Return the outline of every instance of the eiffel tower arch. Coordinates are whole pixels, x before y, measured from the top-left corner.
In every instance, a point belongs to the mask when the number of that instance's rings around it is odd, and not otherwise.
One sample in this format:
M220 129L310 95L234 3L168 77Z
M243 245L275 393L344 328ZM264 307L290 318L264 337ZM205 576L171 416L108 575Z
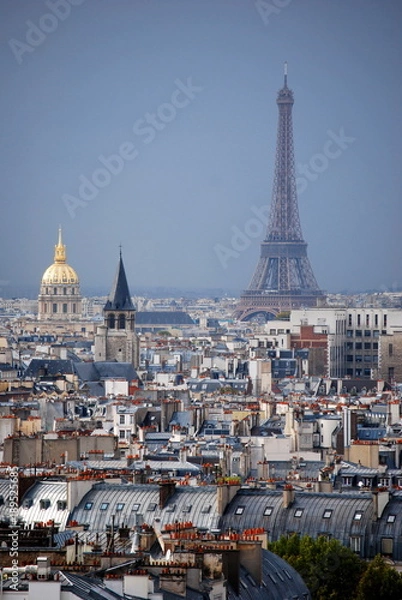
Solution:
M296 185L293 137L292 112L294 101L293 91L287 87L287 66L285 62L284 83L277 96L277 103L279 112L273 192L266 235L261 245L260 257L249 286L243 293L234 315L238 320L249 320L257 316L262 316L266 319L275 318L280 312L307 306L316 306L319 300L323 300L324 296L317 283L307 255L307 244L303 238L300 221Z

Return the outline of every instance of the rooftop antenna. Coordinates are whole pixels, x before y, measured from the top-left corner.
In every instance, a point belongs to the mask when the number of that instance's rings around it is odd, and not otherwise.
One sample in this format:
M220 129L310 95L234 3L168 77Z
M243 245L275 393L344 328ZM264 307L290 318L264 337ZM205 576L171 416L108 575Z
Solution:
M284 87L287 87L287 76L288 64L286 60L284 63Z

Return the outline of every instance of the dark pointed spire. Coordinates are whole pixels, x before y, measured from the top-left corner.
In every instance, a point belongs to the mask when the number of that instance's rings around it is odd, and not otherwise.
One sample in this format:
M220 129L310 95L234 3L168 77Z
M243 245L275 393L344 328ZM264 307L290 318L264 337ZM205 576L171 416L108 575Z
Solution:
M108 299L104 308L104 310L110 310L131 311L136 310L132 302L129 290L126 276L120 246L120 252L118 268L112 289Z

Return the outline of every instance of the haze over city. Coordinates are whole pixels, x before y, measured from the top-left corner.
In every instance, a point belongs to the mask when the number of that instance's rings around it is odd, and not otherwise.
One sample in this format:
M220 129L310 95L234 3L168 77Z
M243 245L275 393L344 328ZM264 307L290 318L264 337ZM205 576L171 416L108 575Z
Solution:
M385 0L260 2L252 0L202 0L72 1L69 13L53 13L46 2L35 0L3 0L0 7L3 143L0 151L3 170L0 296L12 295L24 288L36 296L42 272L52 262L58 227L62 225L69 263L79 272L83 293L95 288L109 290L121 242L131 290L162 287L233 290L236 294L247 287L256 264L272 190L277 126L276 94L283 82L283 63L288 61L288 82L295 95L293 121L301 223L312 267L320 287L328 292L401 289L401 182L399 143L402 136L400 58L402 51L400 2Z

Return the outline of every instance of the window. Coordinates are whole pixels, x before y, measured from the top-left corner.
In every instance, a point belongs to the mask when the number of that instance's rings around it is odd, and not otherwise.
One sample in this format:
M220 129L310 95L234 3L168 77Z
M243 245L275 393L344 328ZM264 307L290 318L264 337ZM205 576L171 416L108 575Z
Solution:
M57 289L55 286L53 289L53 295L57 295Z
M269 507L266 507L263 514L265 515L263 516L271 516L273 511L273 507L267 506Z
M201 511L202 514L206 514L210 512L211 508L211 505L207 505L203 507Z
M364 362L368 362L367 363L371 362L371 355L364 355Z
M76 313L76 305L77 304L73 303L72 308L72 312L75 313Z
M235 511L235 515L242 515L245 509L245 506L238 506Z
M67 312L67 303L63 303L63 313L66 314Z
M190 505L185 505L182 510L183 513L187 513L191 512L192 507L191 503Z
M361 324L361 316L359 313L357 316L357 325L360 326Z
M109 329L114 329L115 327L115 315L111 314L108 318L108 325Z
M361 546L361 538L358 536L351 536L350 539L350 547L353 552L360 552Z
M173 503L173 504L168 505L166 508L166 512L170 512L171 513L175 511L176 506L177 505Z
M51 503L49 499L41 499L40 502L40 508L45 510L49 508Z
M63 289L63 295L67 295L67 289L65 286Z
M47 303L44 303L44 312L47 313Z
M362 330L355 330L355 336L358 337L362 337Z
M353 337L353 330L347 330L347 337Z
M378 324L378 314L375 314L374 319L374 324L377 328Z
M328 509L324 511L323 516L324 519L330 519L332 515L332 509Z
M347 362L353 362L353 355L349 354L346 357Z
M107 510L107 509L109 505L109 503L107 502L103 502L100 507L101 512L102 511Z
M120 414L119 419L120 424L123 425L125 424L125 416L124 414Z
M152 512L155 511L157 506L156 503L150 503L148 507L148 511Z
M363 511L359 510L355 512L353 519L355 521L360 521L362 517L363 513Z
M393 514L389 514L387 518L387 521L386 522L391 524L395 522L396 517L397 516Z
M94 502L87 502L84 506L84 510L87 510L88 511L92 509L93 503Z
M122 511L125 505L124 503L118 503L116 507L116 512L118 512Z
M120 430L119 433L119 438L121 439L125 439L126 437L126 431L124 430Z
M370 325L370 315L368 314L366 314L366 327L369 327Z
M388 352L389 356L392 356L393 354L393 344L391 343L389 343L388 348Z
M66 510L67 506L67 502L64 500L58 500L57 503L57 509L60 510Z
M383 327L387 327L387 314L384 314L383 317Z
M349 314L348 317L348 326L351 327L352 325L352 314Z
M388 370L388 378L389 380L393 380L394 378L394 367L389 367Z
M349 350L353 350L353 342L347 342L346 345L346 349Z
M373 342L373 350L378 350L378 342Z
M364 336L367 337L371 337L371 331L369 330L365 330L364 332Z
M379 330L374 330L373 333L373 337L378 338L379 336Z
M296 518L300 518L302 516L303 512L304 509L296 509L294 513L294 517Z
M121 329L125 329L125 315L120 313L118 323L119 323L118 328Z
M134 505L133 503L132 510L134 512L138 512L139 508L140 508L140 504L139 503L135 503Z
M371 349L371 342L365 342L364 345L364 349Z
M393 553L393 539L391 538L383 538L381 541L381 549L383 554L387 554L392 555Z
M53 303L52 307L52 311L53 313L57 313L57 304L55 303Z
M355 359L356 363L361 363L362 361L362 355L355 355Z
M362 348L362 342L356 342L355 347L356 350L361 350Z

